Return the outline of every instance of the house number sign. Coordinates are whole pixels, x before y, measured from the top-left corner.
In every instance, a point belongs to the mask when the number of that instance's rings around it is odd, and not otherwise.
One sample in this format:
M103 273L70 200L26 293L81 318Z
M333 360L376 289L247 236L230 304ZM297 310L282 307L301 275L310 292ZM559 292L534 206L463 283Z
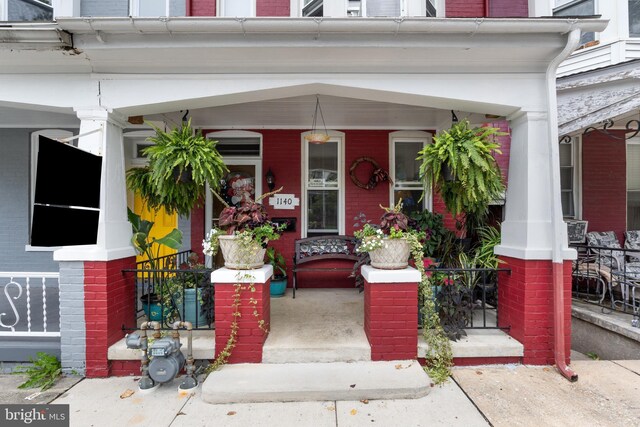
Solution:
M269 198L269 205L276 209L289 210L293 210L297 206L299 206L299 199L293 194L277 194Z

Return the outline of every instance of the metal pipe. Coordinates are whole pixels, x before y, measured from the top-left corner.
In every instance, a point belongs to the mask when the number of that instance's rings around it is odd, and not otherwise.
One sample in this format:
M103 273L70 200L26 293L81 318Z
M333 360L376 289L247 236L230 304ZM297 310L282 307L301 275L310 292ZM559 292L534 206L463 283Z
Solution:
M187 330L188 336L188 342L185 372L186 370L186 377L180 385L180 389L185 390L191 389L198 385L197 380L195 377L195 361L193 357L192 344L192 334L193 326L191 322L185 321L177 321L172 324L173 333L172 338L179 340L179 334L178 329L183 327Z
M562 219L562 214L559 158L557 104L556 93L556 75L558 66L577 48L581 34L580 28L575 28L569 33L565 47L558 56L553 59L547 68L546 76L549 134L549 161L551 169L550 180L552 245L551 249L554 323L554 356L556 365L561 374L572 382L578 381L578 375L566 365L564 316L565 318L564 300L563 264L564 258L562 252L566 242L566 227Z

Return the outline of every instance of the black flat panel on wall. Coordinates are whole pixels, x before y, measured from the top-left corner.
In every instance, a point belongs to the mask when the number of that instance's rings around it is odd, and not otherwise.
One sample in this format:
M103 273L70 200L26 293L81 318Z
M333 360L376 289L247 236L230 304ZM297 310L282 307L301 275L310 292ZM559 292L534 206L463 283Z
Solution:
M75 209L64 207L45 206L41 205L34 205L31 239L31 245L48 247L57 246L95 244L97 239L97 235L99 212L95 210Z
M66 144L55 141L40 135L37 169L35 196L34 202L38 204L99 208L100 196L100 185L102 162L102 157L87 152Z

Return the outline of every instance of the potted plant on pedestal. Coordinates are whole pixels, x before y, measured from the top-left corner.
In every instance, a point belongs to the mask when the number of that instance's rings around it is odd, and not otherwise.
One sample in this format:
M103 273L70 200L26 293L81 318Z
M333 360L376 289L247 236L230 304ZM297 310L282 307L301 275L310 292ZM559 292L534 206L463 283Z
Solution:
M214 193L225 207L220 214L218 228L213 228L203 241L204 254L214 256L220 248L225 261L225 267L232 269L243 270L260 268L263 264L268 241L276 240L280 237L279 233L286 225L279 226L271 221L267 212L263 205L259 201L282 190L281 188L276 191L264 194L255 201L248 199L237 206L229 206L218 194Z
M270 293L271 297L281 297L285 294L287 285L286 264L284 257L280 252L273 247L268 247L266 251L266 257L267 263L271 264L274 271L270 286Z
M427 144L417 158L422 161L420 168L420 175L426 186L433 186L434 190L440 194L448 211L456 218L457 226L468 237L475 237L475 230L482 225L488 214L488 207L491 202L503 198L505 189L500 169L494 155L501 154L500 146L495 137L507 134L497 128L489 127L471 128L467 119L456 123L449 129L434 135L433 144Z

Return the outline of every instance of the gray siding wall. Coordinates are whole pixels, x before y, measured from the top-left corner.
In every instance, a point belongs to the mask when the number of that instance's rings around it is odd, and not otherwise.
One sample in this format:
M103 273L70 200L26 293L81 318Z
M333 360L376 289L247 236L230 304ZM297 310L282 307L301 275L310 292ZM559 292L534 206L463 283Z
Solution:
M60 296L60 336L61 361L64 372L69 373L74 371L81 375L85 375L86 359L86 332L84 302L84 263L80 261L65 262L60 262L60 276L59 280Z
M81 16L100 16L123 17L129 16L129 0L111 0L107 1L103 0L82 0L81 5ZM170 5L170 16L186 16L186 0L171 0Z
M30 216L30 190L29 186L30 176L30 141L31 133L40 129L0 129L0 271L58 271L58 264L53 259L53 252L26 252L25 247L29 242Z

